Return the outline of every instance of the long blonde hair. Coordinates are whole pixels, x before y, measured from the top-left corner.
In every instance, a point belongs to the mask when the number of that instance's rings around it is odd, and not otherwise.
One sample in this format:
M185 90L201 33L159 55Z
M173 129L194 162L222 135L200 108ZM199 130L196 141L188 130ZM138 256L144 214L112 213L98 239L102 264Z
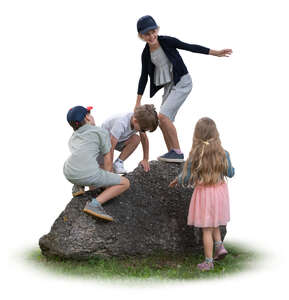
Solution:
M187 175L187 168L189 163L191 163L191 174L188 183L193 186L200 185L213 185L225 181L224 177L227 172L228 165L225 152L221 145L219 134L214 121L210 118L204 117L198 121L195 127L192 147L189 156L184 165L182 177L182 181L184 184L184 179Z

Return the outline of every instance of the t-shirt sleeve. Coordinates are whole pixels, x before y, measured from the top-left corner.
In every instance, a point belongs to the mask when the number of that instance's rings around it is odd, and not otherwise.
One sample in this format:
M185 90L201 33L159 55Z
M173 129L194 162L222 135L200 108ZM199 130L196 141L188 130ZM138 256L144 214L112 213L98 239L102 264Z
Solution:
M119 140L121 136L122 136L125 131L125 127L123 123L119 121L116 121L113 126L110 132L112 136L113 135L117 140Z
M104 155L105 154L109 152L111 148L111 144L109 132L106 129L100 128L98 132L100 142L99 147L100 153Z

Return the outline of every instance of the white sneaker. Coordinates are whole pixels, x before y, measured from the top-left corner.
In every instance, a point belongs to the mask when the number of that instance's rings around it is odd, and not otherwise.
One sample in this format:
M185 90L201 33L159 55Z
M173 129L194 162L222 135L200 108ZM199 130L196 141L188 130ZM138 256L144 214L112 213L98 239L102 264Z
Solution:
M124 168L123 163L118 161L115 161L113 164L113 165L115 172L115 173L120 174L126 174L127 172Z

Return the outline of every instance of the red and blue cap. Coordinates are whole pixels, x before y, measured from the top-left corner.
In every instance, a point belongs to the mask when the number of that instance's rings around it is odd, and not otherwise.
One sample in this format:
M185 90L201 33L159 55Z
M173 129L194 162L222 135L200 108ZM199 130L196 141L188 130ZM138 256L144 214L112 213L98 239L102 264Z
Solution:
M68 111L67 116L67 120L69 123L72 122L82 122L87 114L91 112L90 111L94 108L91 106L90 106L86 108L82 106L75 106Z

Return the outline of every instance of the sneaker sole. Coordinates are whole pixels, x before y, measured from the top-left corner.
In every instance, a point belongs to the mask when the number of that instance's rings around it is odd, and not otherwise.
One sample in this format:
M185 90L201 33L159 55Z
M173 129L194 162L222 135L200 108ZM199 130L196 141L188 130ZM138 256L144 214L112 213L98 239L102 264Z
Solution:
M85 194L85 191L80 191L78 192L72 193L73 197L76 197L80 195Z
M170 162L174 162L179 163L184 162L184 159L171 159L159 157L157 159L160 161Z
M89 214L102 219L110 221L113 221L113 218L112 217L108 217L103 215L98 214L90 210L86 209L83 210L83 211Z

